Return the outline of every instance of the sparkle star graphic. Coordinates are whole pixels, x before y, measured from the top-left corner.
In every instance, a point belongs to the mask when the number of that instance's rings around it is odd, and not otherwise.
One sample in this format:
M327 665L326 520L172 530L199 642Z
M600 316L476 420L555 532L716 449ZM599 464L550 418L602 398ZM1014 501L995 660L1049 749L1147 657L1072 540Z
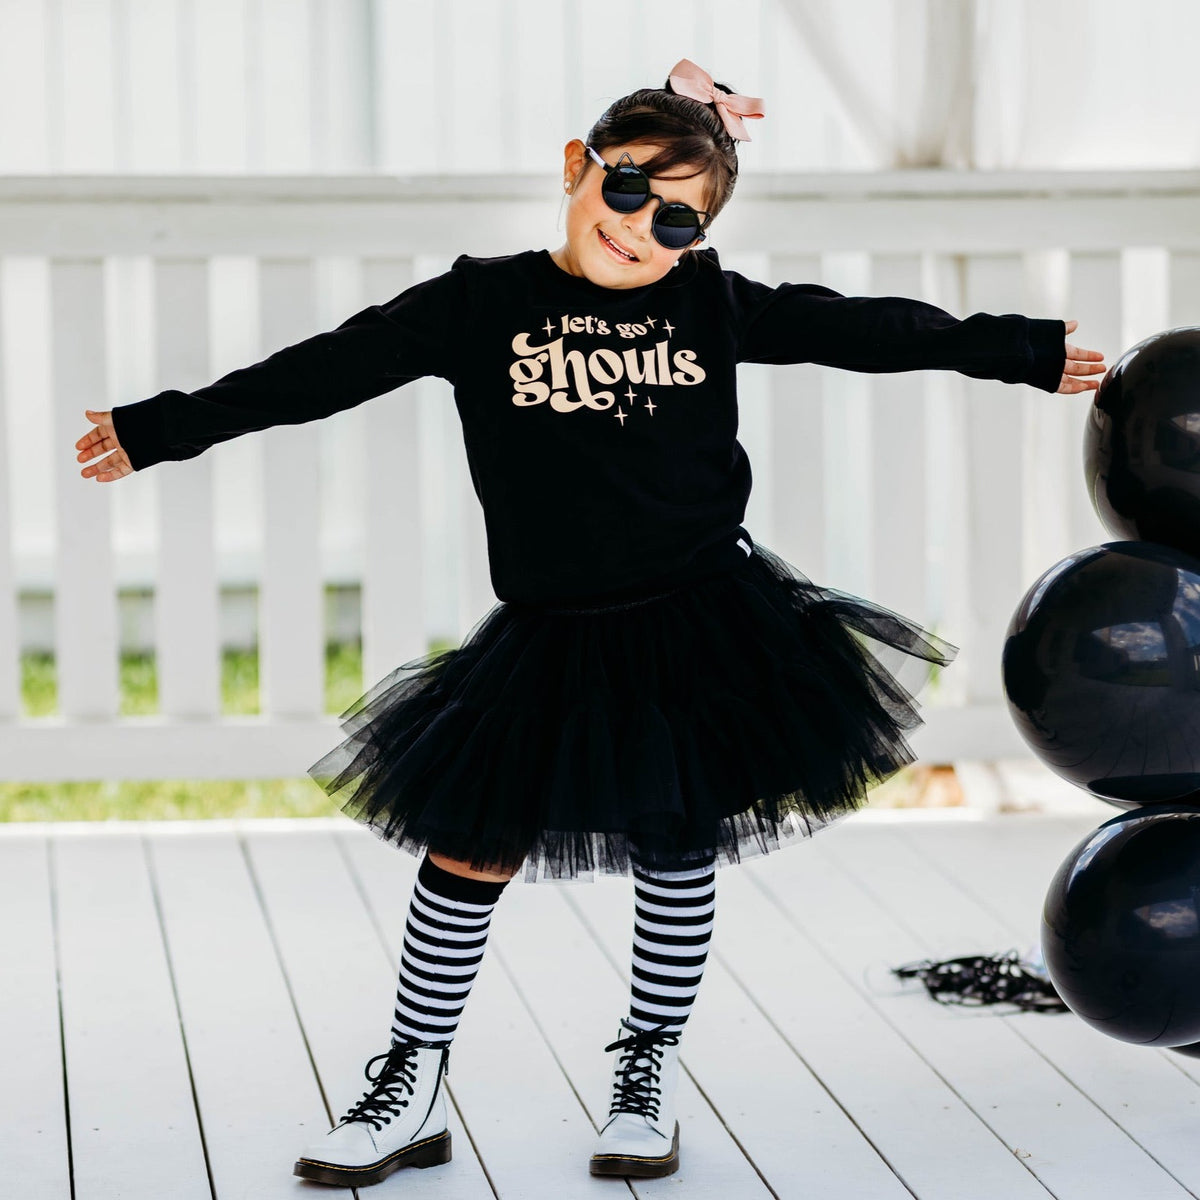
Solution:
M656 407L649 396L647 396L647 401L644 407L646 407L652 416L654 411Z
M625 395L627 399L631 402L635 399L637 394L633 390L631 384Z
M656 323L652 317L648 316L645 320L645 324L651 328L654 328Z
M623 427L627 414L623 411L618 408L617 412L614 414L621 422Z
M545 326L544 327L548 337L552 336L556 328L552 321L548 318Z
M669 337L673 332L675 327L670 324L669 320L664 323L664 328Z

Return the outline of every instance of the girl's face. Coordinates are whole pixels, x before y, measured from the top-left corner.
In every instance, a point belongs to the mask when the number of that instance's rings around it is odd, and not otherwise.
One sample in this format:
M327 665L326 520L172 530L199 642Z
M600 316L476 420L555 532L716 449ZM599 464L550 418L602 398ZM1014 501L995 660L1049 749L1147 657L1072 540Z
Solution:
M561 269L607 288L624 289L648 285L664 277L683 253L702 242L698 239L683 249L671 249L658 244L651 231L651 222L658 205L650 199L637 211L623 214L610 208L600 192L605 173L587 154L584 141L573 139L565 148L563 180L571 185L566 221L566 243L550 255ZM651 178L651 190L667 201L685 202L698 210L704 209L704 174L689 177L657 176ZM632 143L600 150L601 157L612 166L626 150L636 164L648 161L661 147L650 143Z

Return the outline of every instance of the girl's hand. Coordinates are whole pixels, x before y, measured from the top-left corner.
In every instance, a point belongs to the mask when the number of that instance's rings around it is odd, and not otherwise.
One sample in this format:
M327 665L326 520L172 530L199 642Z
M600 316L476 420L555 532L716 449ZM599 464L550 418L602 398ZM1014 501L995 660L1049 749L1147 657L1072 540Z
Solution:
M1101 352L1077 347L1068 342L1065 345L1067 355L1062 379L1056 393L1075 393L1087 390L1099 390L1100 380L1080 380L1071 377L1076 376L1103 373L1106 369ZM1077 327L1079 322L1072 320L1066 322L1066 333L1072 333Z
M87 418L98 426L79 439L74 445L80 452L77 456L77 461L86 462L103 453L111 451L108 457L98 463L84 468L81 472L82 477L93 477L99 482L113 481L132 473L133 469L116 436L111 419L111 411L100 411L84 410Z

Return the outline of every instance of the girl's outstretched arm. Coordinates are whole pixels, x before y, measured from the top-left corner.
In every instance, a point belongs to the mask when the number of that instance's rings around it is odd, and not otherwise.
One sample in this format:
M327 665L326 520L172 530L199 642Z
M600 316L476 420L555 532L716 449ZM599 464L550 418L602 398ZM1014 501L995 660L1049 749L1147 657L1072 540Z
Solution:
M415 284L387 303L368 307L335 328L279 350L261 362L231 372L211 384L187 393L173 388L137 402L89 415L107 420L75 444L82 451L108 443L121 455L110 468L92 472L98 482L125 465L135 471L165 460L182 460L194 457L216 443L278 424L297 424L329 416L423 376L436 375L452 381L455 372L448 334L464 322L462 274L454 268L440 276Z
M726 291L737 330L739 361L771 363L814 363L865 372L895 372L925 369L949 369L976 378L1026 384L1049 392L1082 390L1090 385L1068 377L1103 370L1101 353L1067 345L1064 320L1031 318L1020 314L977 313L960 320L941 308L919 300L890 296L845 296L822 285L787 283L772 287L725 270Z

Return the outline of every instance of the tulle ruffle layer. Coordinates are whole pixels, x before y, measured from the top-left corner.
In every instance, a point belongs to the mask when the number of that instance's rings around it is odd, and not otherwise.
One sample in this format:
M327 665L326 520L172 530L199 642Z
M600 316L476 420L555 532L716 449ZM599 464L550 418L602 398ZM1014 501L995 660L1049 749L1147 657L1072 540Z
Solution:
M604 609L570 610L497 603L456 648L427 655L396 668L341 715L345 739L308 770L350 817L414 855L430 849L476 866L519 871L530 881L631 873L631 848L648 865L681 867L717 856L718 866L770 851L861 806L868 790L916 759L904 735L922 723L915 700L936 669L952 662L959 649L904 617L854 595L815 585L794 567L759 545L741 568L656 597Z

